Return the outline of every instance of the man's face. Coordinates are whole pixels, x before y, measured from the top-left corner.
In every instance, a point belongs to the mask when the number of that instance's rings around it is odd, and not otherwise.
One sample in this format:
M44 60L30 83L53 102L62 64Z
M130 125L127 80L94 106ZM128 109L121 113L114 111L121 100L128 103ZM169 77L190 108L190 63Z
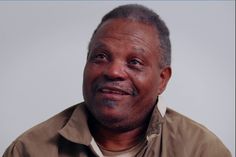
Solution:
M152 26L141 23L123 19L115 19L107 21L98 29L91 42L88 58L84 71L83 90L84 97L87 107L97 121L106 127L113 129L129 130L142 125L151 112L159 94L161 94L164 89L163 83L165 81L162 75L163 69L159 69L159 41L157 35L156 29Z

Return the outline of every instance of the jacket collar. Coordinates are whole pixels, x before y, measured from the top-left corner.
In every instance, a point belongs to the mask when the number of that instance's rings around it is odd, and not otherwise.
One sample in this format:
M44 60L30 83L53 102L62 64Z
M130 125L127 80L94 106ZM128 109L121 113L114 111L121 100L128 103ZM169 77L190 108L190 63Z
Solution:
M91 133L90 133L87 121L88 117L87 116L87 112L84 103L80 103L76 108L72 114L69 120L64 127L60 130L59 129L59 134L63 136L66 139L72 142L81 144L85 145L89 145L91 143L92 137Z
M150 120L149 123L148 128L146 133L146 137L148 141L153 137L158 136L161 132L162 125L164 121L164 117L166 112L166 106L164 102L163 97L162 99L159 95L158 99L157 104L154 109Z
M60 130L59 129L59 134L65 138L66 139L72 142L82 144L87 146L91 144L92 139L93 139L88 126L87 119L88 121L86 106L85 108L85 103L80 103L76 108L72 114L69 120L64 127ZM161 125L164 121L164 118L166 110L166 106L162 98L158 97L158 102L153 111L149 124L146 134L148 140L156 135L159 135L161 131Z

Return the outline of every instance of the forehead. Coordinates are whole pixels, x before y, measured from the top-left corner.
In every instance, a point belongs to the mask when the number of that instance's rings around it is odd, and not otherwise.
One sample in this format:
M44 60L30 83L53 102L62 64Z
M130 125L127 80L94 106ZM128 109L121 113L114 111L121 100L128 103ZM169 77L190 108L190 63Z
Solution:
M114 42L119 43L123 43L130 44L130 46L137 45L133 48L138 49L146 48L150 50L152 50L150 51L157 50L159 47L159 39L157 31L155 27L154 26L135 21L127 19L113 19L105 21L100 27L99 27L94 35L92 40L91 42L91 46L95 46L96 45L100 42L104 42L108 44L113 44Z

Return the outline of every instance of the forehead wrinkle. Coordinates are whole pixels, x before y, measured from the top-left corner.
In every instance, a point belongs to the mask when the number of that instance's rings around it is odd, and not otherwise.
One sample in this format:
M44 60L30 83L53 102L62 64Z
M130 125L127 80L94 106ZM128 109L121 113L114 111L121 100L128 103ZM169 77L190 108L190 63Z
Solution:
M160 46L159 33L157 29L152 25L138 21L129 20L120 18L122 19L111 19L107 21L106 21L102 24L94 35L96 39L106 38L110 38L118 40L128 40L133 42L135 44L144 46L144 50L147 49L147 51L154 50L160 51Z
M142 48L138 47L137 47L133 46L135 47L132 47L132 49L135 53L136 52L143 54L147 52Z
M94 49L101 49L108 50L109 52L109 47L107 46L105 46L107 45L102 42L96 42L93 46ZM143 48L135 46L132 46L132 52L137 52L143 54L147 53L146 52Z
M131 38L126 39L129 40L131 40L136 44L132 45L132 51L144 54L147 53L152 53L152 49L158 50L158 45L160 44L156 43L156 41L154 37L154 40L149 40L147 41L143 39L145 38L142 38L142 35L141 36L138 34L142 34L144 33L132 33L126 32L128 33L121 33L127 35ZM141 42L143 46L140 46L140 44ZM155 43L153 43L154 41ZM152 43L154 44L151 44ZM154 45L156 46L153 46Z
M110 34L109 32L103 33L102 31L102 33L95 37L95 43L92 45L97 47L97 45L102 48L107 48L111 45L109 43L113 42L111 41L113 40L120 41L124 40L131 41L135 44L130 45L132 46L132 50L136 52L146 53L150 51L150 53L153 46L153 44L151 44L152 40L150 40L150 43L149 43L142 39L144 38L139 37L139 35L135 35L138 33L133 34L135 33L123 32L121 34L121 32ZM140 44L141 42L143 46L141 48ZM154 45L156 45L155 43ZM156 50L156 47L155 48Z

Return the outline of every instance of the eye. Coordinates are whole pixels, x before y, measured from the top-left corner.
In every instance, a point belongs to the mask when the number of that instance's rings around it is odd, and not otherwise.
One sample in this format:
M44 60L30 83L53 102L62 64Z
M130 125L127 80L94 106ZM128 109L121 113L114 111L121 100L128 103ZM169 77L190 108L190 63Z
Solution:
M134 59L130 59L128 63L128 66L132 69L138 70L142 70L144 66L142 65L144 65L141 59L137 58L132 58Z
M108 57L106 53L97 52L99 53L97 53L95 52L91 54L90 61L95 62L95 63L104 62L108 60Z
M107 56L103 53L98 53L100 54L96 54L93 58L100 59L105 59L106 57Z
M137 60L137 59L133 59L129 61L129 64L134 65L141 64L140 61Z
M142 65L142 64L141 60L134 58L135 59L131 59L129 62L129 65Z

